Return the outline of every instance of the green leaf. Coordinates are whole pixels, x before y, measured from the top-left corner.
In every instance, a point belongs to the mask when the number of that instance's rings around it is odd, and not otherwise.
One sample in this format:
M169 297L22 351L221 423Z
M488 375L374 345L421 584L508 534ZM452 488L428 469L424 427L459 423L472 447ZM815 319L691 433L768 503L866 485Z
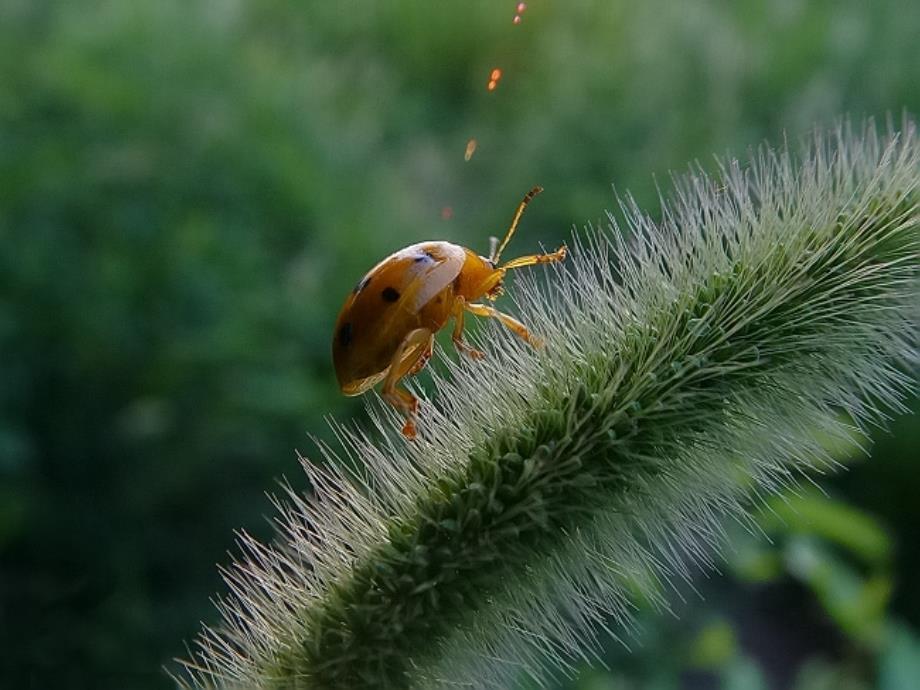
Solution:
M763 512L760 523L770 533L786 532L815 535L841 546L868 564L878 566L890 561L892 549L891 539L878 521L859 509L815 492L808 492L801 495L789 495L773 498L768 502L768 509Z

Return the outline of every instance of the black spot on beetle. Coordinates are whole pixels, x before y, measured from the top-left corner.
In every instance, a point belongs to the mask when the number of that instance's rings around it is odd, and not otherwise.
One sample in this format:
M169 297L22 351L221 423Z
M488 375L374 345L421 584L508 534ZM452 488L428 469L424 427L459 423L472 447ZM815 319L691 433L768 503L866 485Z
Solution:
M381 294L383 299L388 302L394 302L398 300L400 296L399 292L393 288L388 286L383 290Z
M353 288L353 294L357 294L363 290L367 286L371 279L371 276L366 276Z
M341 347L346 347L352 342L352 323L347 322L341 326L338 332L338 342Z

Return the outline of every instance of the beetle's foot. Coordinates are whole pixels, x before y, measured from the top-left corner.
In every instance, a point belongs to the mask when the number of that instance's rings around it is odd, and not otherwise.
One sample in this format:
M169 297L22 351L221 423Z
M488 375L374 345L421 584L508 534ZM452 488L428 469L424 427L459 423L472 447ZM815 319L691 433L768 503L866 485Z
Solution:
M460 352L475 360L481 360L486 356L483 352L468 345L459 339L455 339L453 342L456 349Z
M416 423L419 404L418 399L413 397L406 410L406 421L403 427L402 432L403 436L410 440L414 440L417 435L417 428Z
M415 421L414 417L409 417L406 421L402 431L404 437L410 440L414 440L417 436L417 430Z

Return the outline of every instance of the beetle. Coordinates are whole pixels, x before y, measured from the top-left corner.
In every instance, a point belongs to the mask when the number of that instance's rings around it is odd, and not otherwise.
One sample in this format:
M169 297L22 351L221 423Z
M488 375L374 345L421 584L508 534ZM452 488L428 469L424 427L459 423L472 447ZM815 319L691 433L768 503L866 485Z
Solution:
M402 432L408 438L415 438L418 400L408 391L398 386L400 380L421 370L431 356L435 333L445 326L450 318L454 318L453 343L458 352L479 360L485 355L462 340L465 312L497 319L519 337L538 348L541 343L521 322L489 305L476 302L483 298L493 301L503 292L503 281L508 270L531 265L563 261L566 255L565 245L554 252L524 256L499 264L499 258L515 231L525 208L543 188L536 186L523 197L501 242L492 236L490 256L486 258L465 247L443 241L426 241L406 247L378 263L360 280L345 301L336 321L332 346L334 368L341 391L347 396L361 395L383 379L382 398L404 414L406 420Z

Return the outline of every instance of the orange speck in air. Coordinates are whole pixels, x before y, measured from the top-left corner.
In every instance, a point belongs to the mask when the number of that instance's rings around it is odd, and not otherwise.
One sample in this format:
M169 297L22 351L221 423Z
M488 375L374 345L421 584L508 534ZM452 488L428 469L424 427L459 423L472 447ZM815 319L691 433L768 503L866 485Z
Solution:
M451 219L453 215L453 210L451 206L444 206L441 211L441 219L446 221Z
M522 19L521 15L526 11L527 7L526 3L521 2L516 5L516 14L513 19L513 23L516 25L521 23Z
M498 68L494 68L490 74L490 81L488 82L487 89L490 91L494 91L498 84L498 82L501 78L502 74L502 70Z
M478 143L475 138L472 138L467 142L464 156L464 160L468 162L472 157L475 152Z

